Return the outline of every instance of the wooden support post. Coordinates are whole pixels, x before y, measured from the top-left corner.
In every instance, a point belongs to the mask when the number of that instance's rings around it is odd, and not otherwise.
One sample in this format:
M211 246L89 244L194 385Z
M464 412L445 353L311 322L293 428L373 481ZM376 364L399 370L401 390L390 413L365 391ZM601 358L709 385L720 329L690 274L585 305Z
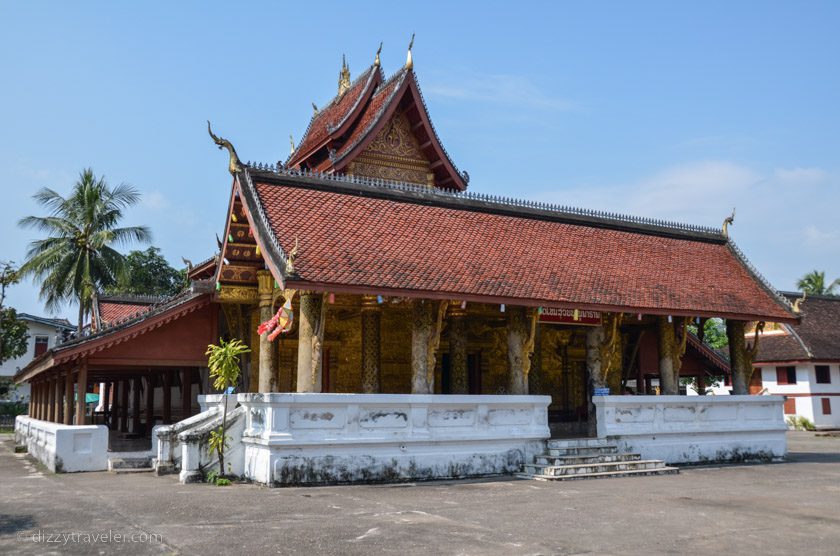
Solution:
M181 420L185 419L190 416L191 410L191 403L192 399L191 395L192 385L192 369L188 368L181 369Z
M139 434L141 413L140 408L140 399L141 401L140 390L141 380L139 377L135 377L132 382L132 415L131 432L136 435Z
M120 398L119 430L121 432L128 432L128 407L130 383L128 379L124 379L121 381Z
M57 379L53 378L46 382L48 398L47 399L47 419L51 422L55 422L55 407L56 387L55 389L56 380Z
M62 401L62 391L63 383L60 375L56 375L53 380L52 389L53 387L53 422L60 423L62 419L61 415Z
M119 430L120 398L121 382L120 380L116 380L112 383L113 387L112 404L111 411L110 428L113 430Z
M172 371L167 370L163 372L163 424L169 424L172 422L171 417L171 395L172 375Z
M265 393L276 391L276 384L274 380L274 349L272 343L268 339L268 331L259 336L259 358L258 381L258 392ZM272 318L272 301L274 285L274 278L268 270L259 270L257 273L260 322L264 322Z
M381 348L380 344L381 312L376 296L365 295L362 299L361 314L362 352L362 393L379 393L381 389L380 383L381 377Z
M75 424L78 425L85 425L86 411L86 404L87 382L88 368L87 361L83 360L80 365L77 377L77 392L76 401Z
M110 417L111 382L104 382L104 387L102 393L101 391L103 412L105 417L105 422L106 426L111 424L107 421Z
M145 434L151 437L152 430L155 424L154 419L154 399L155 385L154 376L150 370L146 378L145 385L146 390L145 394Z
M74 383L72 370L68 369L65 379L64 397L63 406L63 424L68 425L72 424L73 420L73 403Z

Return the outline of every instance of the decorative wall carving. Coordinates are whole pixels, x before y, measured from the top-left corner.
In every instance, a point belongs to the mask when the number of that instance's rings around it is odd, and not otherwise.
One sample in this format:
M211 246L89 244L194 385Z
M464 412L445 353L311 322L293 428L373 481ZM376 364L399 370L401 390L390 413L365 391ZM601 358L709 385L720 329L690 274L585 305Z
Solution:
M411 131L410 123L404 114L397 114L383 128L359 157L352 164L352 174L363 176L433 186L434 174L430 171L429 162L423 154L416 138Z

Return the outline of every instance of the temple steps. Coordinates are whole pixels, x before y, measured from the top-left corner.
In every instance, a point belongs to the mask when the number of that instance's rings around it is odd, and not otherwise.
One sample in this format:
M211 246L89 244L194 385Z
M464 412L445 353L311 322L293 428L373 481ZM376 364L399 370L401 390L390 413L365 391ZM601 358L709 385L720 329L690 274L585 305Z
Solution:
M640 454L630 453L619 453L616 445L604 439L575 439L573 440L550 440L546 442L546 454L535 456L534 463L525 464L518 477L545 481L649 475L677 474L679 469L667 466L662 460L642 460Z
M115 455L108 458L108 471L117 474L133 473L152 472L152 454L133 454L127 453L125 454Z

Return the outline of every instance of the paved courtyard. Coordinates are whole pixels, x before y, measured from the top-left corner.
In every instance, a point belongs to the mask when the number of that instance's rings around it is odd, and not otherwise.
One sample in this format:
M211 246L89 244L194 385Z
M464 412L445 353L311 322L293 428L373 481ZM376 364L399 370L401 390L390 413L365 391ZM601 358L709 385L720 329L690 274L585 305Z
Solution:
M0 553L257 554L641 554L664 553L719 554L837 554L840 546L840 438L817 437L811 433L789 433L790 461L767 465L721 466L683 469L680 475L550 483L500 478L489 480L409 484L269 489L246 484L227 487L179 484L174 476L158 478L150 474L118 475L95 473L54 475L44 471L27 456L13 453L8 435L0 446ZM85 535L108 534L111 542L94 542ZM117 535L134 535L135 542L117 542Z

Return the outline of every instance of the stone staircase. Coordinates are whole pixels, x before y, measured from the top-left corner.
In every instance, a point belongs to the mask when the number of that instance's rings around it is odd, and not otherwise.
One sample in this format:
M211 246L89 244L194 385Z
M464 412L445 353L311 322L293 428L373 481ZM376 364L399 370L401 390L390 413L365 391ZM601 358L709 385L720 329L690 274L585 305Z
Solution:
M668 467L662 460L642 460L639 454L627 453L619 453L616 445L604 439L575 439L573 440L547 440L547 453L535 457L534 463L523 465L523 472L516 476L523 478L547 481L621 477L630 476L675 474L679 472L676 467Z
M108 471L116 474L136 473L153 472L152 461L152 452L126 452L124 453L114 453L108 457Z

